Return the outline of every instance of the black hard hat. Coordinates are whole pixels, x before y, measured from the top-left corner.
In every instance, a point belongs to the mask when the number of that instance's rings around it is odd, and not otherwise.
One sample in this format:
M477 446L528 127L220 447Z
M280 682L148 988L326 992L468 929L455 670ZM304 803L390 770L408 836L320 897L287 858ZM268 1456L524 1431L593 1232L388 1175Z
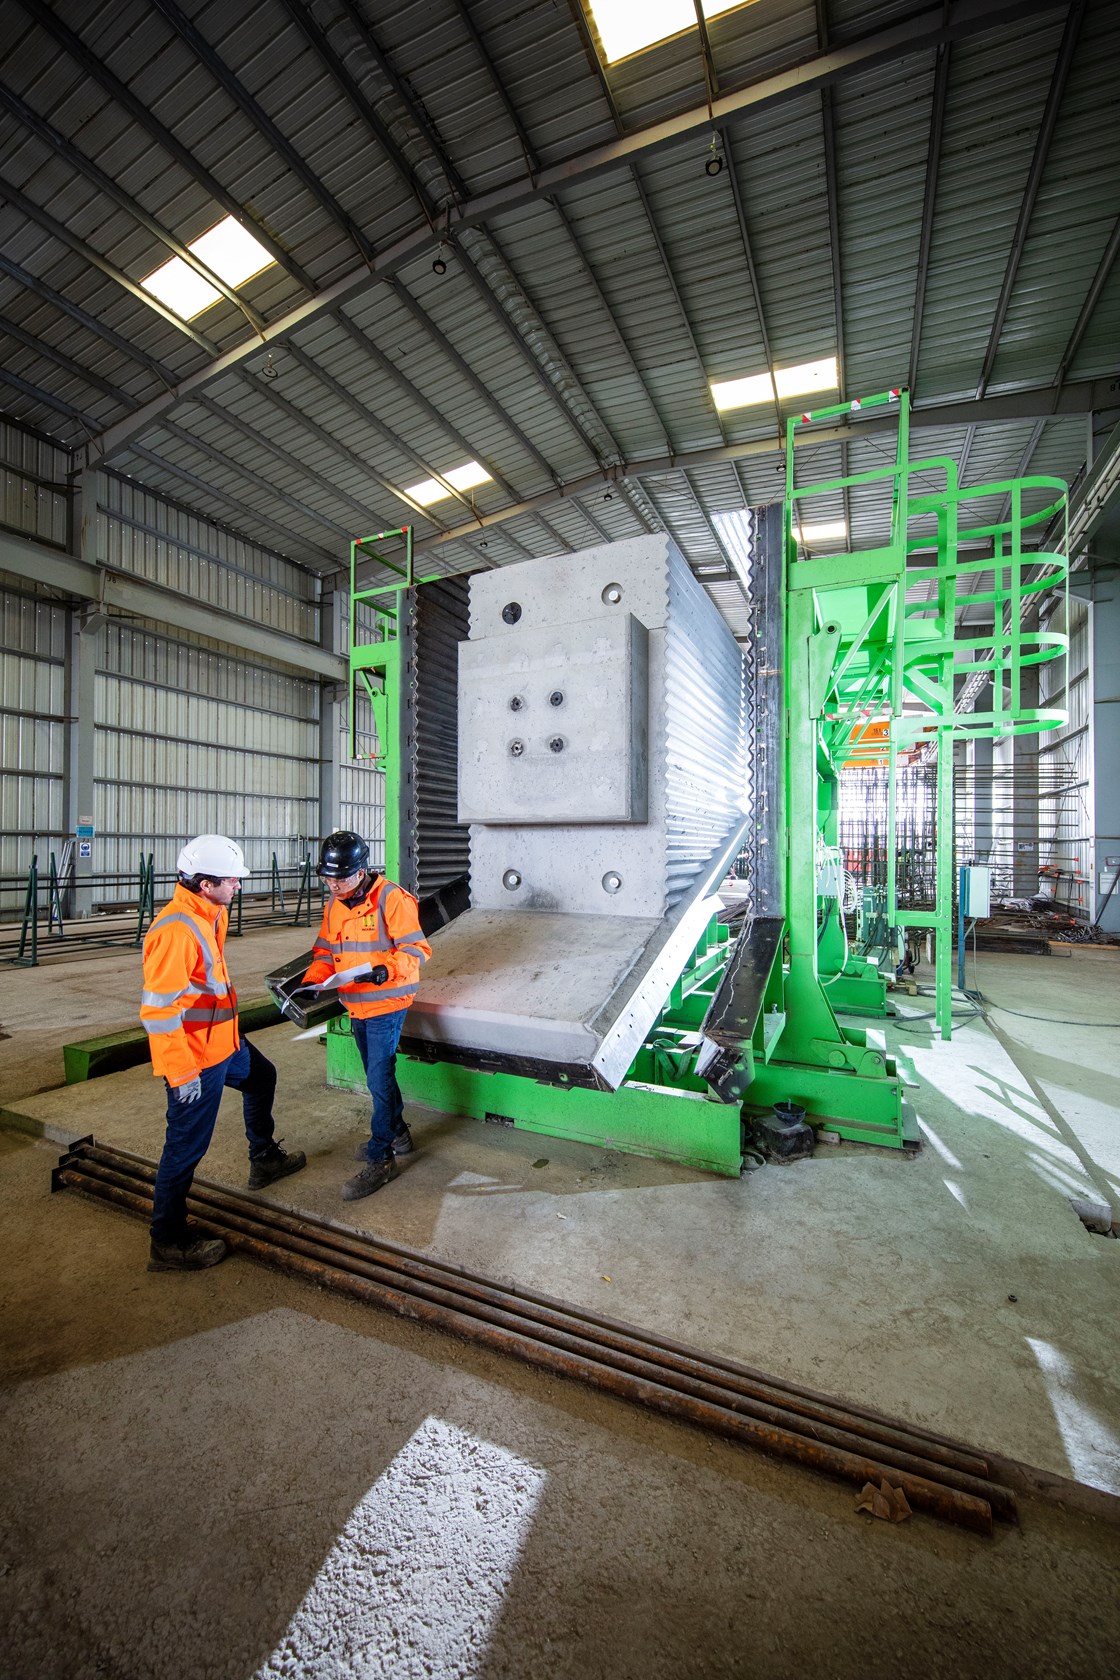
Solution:
M321 843L317 873L323 879L344 879L368 867L369 859L369 845L361 836L352 831L335 831Z

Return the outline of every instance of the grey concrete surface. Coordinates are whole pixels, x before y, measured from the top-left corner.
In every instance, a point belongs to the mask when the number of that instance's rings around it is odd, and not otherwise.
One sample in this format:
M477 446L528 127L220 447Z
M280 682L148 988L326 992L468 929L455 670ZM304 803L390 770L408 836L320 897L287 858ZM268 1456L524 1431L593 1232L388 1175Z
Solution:
M48 1192L50 1145L0 1133L3 1496L0 1535L0 1635L14 1676L480 1675L1079 1675L1115 1667L1117 1530L1029 1505L1022 1530L981 1544L917 1519L897 1530L854 1515L851 1490L775 1466L239 1262L193 1278L147 1276L143 1228L112 1210ZM281 1027L255 1037L280 1068L279 1130L311 1159L274 1197L507 1279L564 1296L1105 1489L1120 1490L1117 1282L1120 1243L1088 1234L1068 1206L1072 1193L1115 1191L1120 974L1093 960L979 958L997 1032L971 1019L943 1046L920 1018L892 1025L925 1139L917 1159L845 1145L735 1182L595 1148L414 1109L410 1116L420 1149L386 1190L358 1205L337 1200L365 1119L360 1098L324 1090L322 1047ZM88 1131L152 1157L162 1142L159 1088L144 1067L71 1089L42 1089L60 1079L63 1041L131 1022L136 958L119 954L0 979L0 1099L9 1123L75 1136ZM242 995L304 940L291 930L249 937L230 953ZM242 1184L245 1146L231 1093L203 1171Z
M897 1528L854 1512L854 1490L744 1452L237 1260L190 1278L144 1272L145 1232L124 1214L47 1190L49 1145L0 1134L2 1353L3 1498L0 1502L0 1641L8 1680L358 1680L691 1680L692 1676L982 1680L1109 1673L1120 1633L1115 1586L1120 1538L1102 1522L1025 1502L1022 1525L986 1542L919 1517Z
M1120 1493L1120 1366L1117 1325L1120 1242L1089 1235L1069 1206L1069 1196L1108 1184L1108 1156L1091 1138L1116 1136L1100 1098L1110 1047L1120 1034L1086 1027L1100 1044L1072 1041L1078 1060L1043 1069L1055 1098L1077 1088L1085 1063L1092 1092L1063 1111L1009 1057L1006 1040L977 1019L963 1020L949 1045L932 1039L928 1019L891 1027L925 1143L918 1158L849 1145L818 1149L813 1159L732 1182L673 1165L416 1108L409 1115L419 1147L390 1186L368 1201L343 1205L337 1195L367 1120L363 1097L324 1089L322 1042L297 1039L287 1024L254 1036L279 1069L278 1132L309 1155L308 1170L274 1189L275 1200L349 1223L509 1281L537 1288L956 1436L1112 1493ZM46 1127L59 1137L92 1134L153 1158L160 1152L163 1122L158 1084L141 1067L76 1088L41 1092L4 1105L26 1125ZM1008 970L981 970L993 998L1011 1006L1043 996L1061 1019L1120 1020L1120 979L1092 971L1096 1013L1085 1008L1085 962L1019 957ZM235 1095L229 1094L203 1172L223 1182L245 1183L245 1144ZM1020 1020L1034 1056L1058 1064L1070 1027ZM247 940L234 957L237 978L253 946Z

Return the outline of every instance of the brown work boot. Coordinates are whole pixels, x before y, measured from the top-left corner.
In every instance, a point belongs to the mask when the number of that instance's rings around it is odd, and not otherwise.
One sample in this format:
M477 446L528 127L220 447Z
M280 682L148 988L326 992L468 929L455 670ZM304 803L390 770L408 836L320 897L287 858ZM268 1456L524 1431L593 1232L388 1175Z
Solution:
M264 1154L250 1161L248 1187L251 1191L263 1188L279 1179L302 1170L306 1164L305 1152L285 1152L277 1142L272 1142Z
M377 1191L390 1181L394 1174L394 1165L391 1157L383 1161L369 1163L358 1173L344 1183L341 1190L341 1198L347 1201L361 1199Z
M150 1256L147 1269L152 1272L165 1271L189 1271L207 1268L220 1263L228 1255L228 1248L223 1240L215 1238L198 1238L180 1243L158 1243L152 1238L150 1245Z

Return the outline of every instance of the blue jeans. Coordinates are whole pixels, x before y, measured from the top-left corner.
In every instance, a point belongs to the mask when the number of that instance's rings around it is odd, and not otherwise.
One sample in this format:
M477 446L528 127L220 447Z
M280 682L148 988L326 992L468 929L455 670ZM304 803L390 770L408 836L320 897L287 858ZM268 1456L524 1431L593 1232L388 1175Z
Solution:
M228 1086L241 1091L250 1159L255 1159L266 1153L275 1136L272 1103L277 1081L275 1066L246 1039L231 1057L201 1072L201 1095L194 1103L182 1104L168 1085L166 1137L155 1180L151 1229L152 1240L162 1244L180 1244L186 1240L186 1202L196 1168L210 1144L223 1091Z
M371 1134L366 1157L372 1164L389 1159L392 1153L392 1138L404 1130L403 1101L395 1073L396 1051L407 1011L403 1009L367 1018L351 1017L351 1028L363 1065L372 1101Z

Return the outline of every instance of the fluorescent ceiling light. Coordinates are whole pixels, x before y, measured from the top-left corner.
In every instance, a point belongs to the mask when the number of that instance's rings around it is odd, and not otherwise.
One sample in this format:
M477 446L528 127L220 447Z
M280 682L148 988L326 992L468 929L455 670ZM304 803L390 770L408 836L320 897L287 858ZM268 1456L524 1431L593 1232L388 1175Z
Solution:
M239 287L274 261L260 243L231 217L227 217L187 246L213 273L231 287ZM222 294L181 258L173 257L139 283L183 319L188 321L219 300Z
M711 389L716 408L720 411L771 402L777 399L785 399L837 388L837 363L835 355L813 362L774 370L773 382L769 373L757 374L730 381L712 382Z
M607 62L612 63L697 25L694 0L625 0L588 0L596 24ZM711 18L745 3L745 0L703 0L702 8L705 18Z
M443 476L447 483L460 492L469 490L491 480L491 476L478 462L472 461L448 471ZM426 506L451 494L445 485L434 479L428 479L405 489L405 494L413 501L422 506Z
M845 539L847 535L847 525L844 519L814 523L801 523L799 527L801 540L805 545Z

